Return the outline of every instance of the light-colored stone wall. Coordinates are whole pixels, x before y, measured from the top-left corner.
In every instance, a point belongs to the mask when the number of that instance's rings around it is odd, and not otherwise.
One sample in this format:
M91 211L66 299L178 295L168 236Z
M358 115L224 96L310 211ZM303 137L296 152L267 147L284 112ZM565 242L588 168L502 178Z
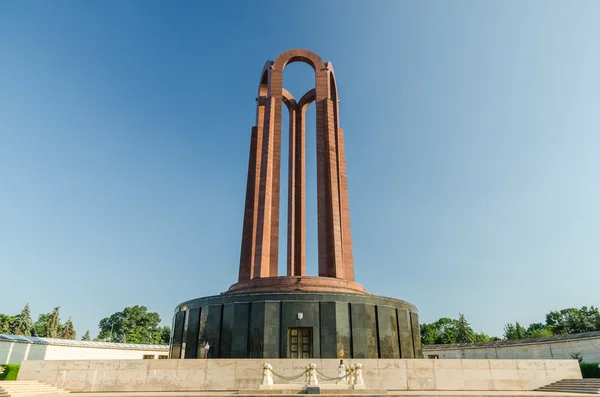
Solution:
M29 343L19 343L4 341L0 341L0 364L19 364L25 360L43 360L45 356L46 345L33 344Z
M82 361L23 361L18 377L19 380L36 380L74 391L158 391L258 389L261 381L263 364L269 361L277 375L290 376L301 374L309 363L314 362L320 371L331 377L337 376L338 359L288 360L234 359L197 360L187 359L183 360L104 360ZM366 359L362 360L344 360L346 365L359 362L364 366L364 379L367 388L395 390L532 390L565 378L576 379L582 378L577 360L421 360ZM275 376L275 383L288 383ZM304 377L297 380L289 383L303 383Z
M430 355L437 355L441 359L559 359L571 359L571 354L581 352L583 356L583 362L592 363L600 363L600 336L595 338L548 342L529 343L524 339L522 344L516 344L504 345L500 344L484 346L484 344L470 345L456 345L452 346L436 345L423 345L423 351L425 359Z
M124 349L113 349L89 347L71 346L55 346L51 345L47 347L46 352L45 360L109 360L113 359L124 360L133 359L131 360L141 359L146 355L157 359L159 355L168 355L168 350L161 351L151 350L153 351Z
M112 360L141 359L146 355L152 355L154 359L161 355L168 355L168 347L166 346L161 350L153 349L155 350L132 349L130 345L124 344L122 349L111 347L97 347L81 345L73 346L57 345L6 341L0 340L0 364L20 364L25 360L79 360L102 359Z

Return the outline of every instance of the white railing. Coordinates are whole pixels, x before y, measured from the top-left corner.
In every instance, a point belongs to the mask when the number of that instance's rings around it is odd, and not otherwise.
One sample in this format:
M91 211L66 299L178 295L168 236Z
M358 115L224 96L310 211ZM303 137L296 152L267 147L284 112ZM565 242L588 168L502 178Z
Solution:
M274 376L283 380L291 381L299 379L303 376L305 377L305 384L308 386L315 386L319 384L319 377L322 381L329 382L336 381L336 384L344 384L360 386L365 384L364 383L362 372L362 364L358 363L347 367L342 363L338 368L338 372L337 376L330 377L318 370L316 364L312 363L308 365L304 371L292 376L284 376L274 371L272 365L266 362L263 366L263 374L261 386L270 386L274 385Z

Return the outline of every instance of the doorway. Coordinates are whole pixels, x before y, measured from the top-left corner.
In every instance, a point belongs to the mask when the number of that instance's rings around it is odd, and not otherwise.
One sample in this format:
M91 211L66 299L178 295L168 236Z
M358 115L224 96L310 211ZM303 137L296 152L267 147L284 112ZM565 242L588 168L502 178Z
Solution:
M313 358L312 339L312 328L302 327L304 328L289 328L288 335L288 358Z

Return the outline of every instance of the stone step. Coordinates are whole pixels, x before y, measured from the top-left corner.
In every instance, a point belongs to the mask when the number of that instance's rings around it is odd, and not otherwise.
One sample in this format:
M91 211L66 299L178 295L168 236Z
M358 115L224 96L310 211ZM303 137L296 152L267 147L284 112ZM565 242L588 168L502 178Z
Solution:
M587 392L596 394L600 394L600 390L596 388L584 388L564 387L554 387L550 388L538 389L538 391L544 391L548 392L552 391L571 392Z
M594 390L598 389L598 386L592 385L583 385L573 384L571 385L550 385L542 387L538 390L554 389L556 388L563 389L589 389Z
M600 386L600 380L596 381L597 380L591 381L585 381L582 379L578 380L569 380L561 381L561 384L582 384L591 385Z
M41 385L0 385L0 388L11 389L60 389L56 387L49 385L43 385L39 384Z
M54 393L38 394L34 394L25 393L21 394L7 394L7 396L12 397L42 397L61 396L66 396L66 394L64 393Z
M21 384L28 383L34 383L41 384L41 382L37 380L12 380L14 381L10 381L10 383L23 383Z
M62 391L58 392L55 392L47 391L49 392L41 393L20 392L18 393L0 393L0 396L20 397L29 396L65 396L71 393Z
M54 395L58 395L69 394L69 392L65 391L49 391L37 392L23 391L20 391L16 392L8 392L0 393L0 396L7 396L28 395L34 396L43 395L48 395L50 394Z
M600 385L580 382L576 383L574 382L569 383L568 383L559 382L544 386L545 387L554 386L558 386L577 387L589 387L596 388L600 387Z
M64 391L64 390L57 388L38 388L34 389L22 388L17 388L13 389L9 388L2 389L8 393L33 392L57 392ZM2 390L1 387L0 390Z
M45 384L37 382L35 383L15 383L11 381L6 381L1 384L0 383L0 387L55 387L49 384Z
M538 389L538 391L562 390L586 390L593 391L595 392L599 390L598 388L594 387L572 386L551 386L547 387Z
M55 390L36 391L32 392L32 391L25 390L25 391L8 392L0 393L0 396L12 396L21 395L36 396L52 394L69 394L69 392L67 391L62 390L54 391Z
M539 389L542 390L558 388L564 389L565 388L578 389L582 389L597 390L598 388L597 386L577 385L549 385Z
M600 396L600 379L566 379L535 389L539 392L566 393L595 394Z
M7 381L5 382L9 382L12 384L42 384L38 381L34 380L25 380L23 381L16 380L12 381Z
M70 393L63 389L37 381L7 381L5 382L0 382L0 397L29 397L60 396L68 394Z
M574 393L544 393L529 391L442 391L425 391L389 390L385 395L389 397L476 397L541 397L546 396L551 397L568 396L573 397ZM240 393L231 389L230 391L165 391L161 392L155 391L133 392L134 391L112 392L71 392L68 397L111 397L115 396L132 397L152 396L169 397L191 396L214 397L234 396L235 397L265 397L265 394L259 393L255 390L251 393ZM319 396L338 397L357 397L356 394L344 394L322 393ZM286 396L290 397L293 395L302 396L306 394L280 394L280 396ZM365 397L365 394L358 396ZM277 395L272 394L273 397Z
M0 385L0 388L13 389L58 389L57 387L49 385L9 385L3 386L5 385Z
M55 388L49 389L51 388L45 389L23 389L19 388L17 389L2 389L7 393L11 394L24 393L31 393L35 394L44 393L52 393L64 391L64 390L59 389Z

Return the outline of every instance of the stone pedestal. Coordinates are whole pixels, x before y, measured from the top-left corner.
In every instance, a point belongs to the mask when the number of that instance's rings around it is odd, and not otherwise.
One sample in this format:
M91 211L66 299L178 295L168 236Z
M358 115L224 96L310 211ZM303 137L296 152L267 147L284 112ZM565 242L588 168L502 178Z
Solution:
M294 358L290 347L291 329L310 329L310 358L337 358L340 351L345 351L345 359L360 358L365 359L422 358L417 308L410 303L395 299L371 295L323 292L265 292L252 293L226 294L190 300L179 305L176 310L170 349L170 358L197 358L198 347L209 342L211 347L206 358Z

